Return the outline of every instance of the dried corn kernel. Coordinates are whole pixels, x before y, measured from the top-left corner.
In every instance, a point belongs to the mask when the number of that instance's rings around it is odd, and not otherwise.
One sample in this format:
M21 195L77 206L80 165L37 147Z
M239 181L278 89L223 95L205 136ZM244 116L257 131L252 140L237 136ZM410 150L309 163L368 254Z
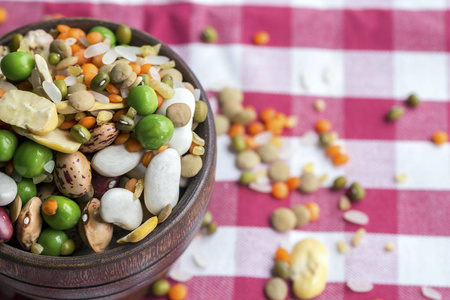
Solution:
M205 140L203 139L194 132L192 132L193 138L193 143L194 143L199 146L204 146L205 144Z
M199 146L195 146L192 148L192 152L191 153L195 155L202 155L206 152L205 151L204 147Z
M136 184L134 193L133 194L133 199L140 199L138 198L142 195L144 187L144 181L143 179L139 179Z
M345 254L349 252L350 248L350 247L345 241L341 240L337 242L337 246L338 250L341 254Z
M363 238L366 234L367 233L365 229L363 228L361 228L357 230L353 238L352 243L354 247L358 246L361 242Z
M384 247L386 251L393 251L395 248L395 244L393 242L389 242L387 243L386 243L385 247Z
M303 169L303 172L310 172L310 173L314 172L314 163L309 163L305 165Z

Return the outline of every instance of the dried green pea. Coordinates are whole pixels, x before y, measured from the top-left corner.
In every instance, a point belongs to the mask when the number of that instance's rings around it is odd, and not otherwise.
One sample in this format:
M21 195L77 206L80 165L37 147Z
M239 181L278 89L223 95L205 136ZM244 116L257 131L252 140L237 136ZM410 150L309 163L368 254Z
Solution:
M283 279L288 279L290 275L290 269L288 263L285 263L287 262L281 260L277 260L274 265L273 272L273 274L275 277L279 277Z
M110 78L107 73L101 72L100 72L91 80L90 84L90 88L95 91L99 92L103 91L110 82Z
M244 136L240 135L234 135L232 138L232 144L233 148L236 152L240 152L245 150L246 149L246 145Z
M126 115L120 115L116 123L116 127L118 130L125 131L132 131L135 127L136 125L134 120L128 116Z
M244 185L247 185L256 180L257 178L256 174L250 171L246 171L241 174L239 182Z
M10 45L10 51L13 52L17 51L19 48L21 43L24 38L22 34L16 34L12 37Z
M61 255L68 255L72 254L75 250L75 242L71 239L69 239L63 243L61 247Z
M142 74L137 77L139 77L143 78L142 79L141 83L138 85L145 85L150 86L150 76L147 74Z
M168 293L170 289L170 283L166 280L162 279L153 283L152 288L152 292L154 296L159 297L166 296Z
M319 142L320 146L325 148L332 144L333 140L334 140L331 134L329 133L324 132L319 135Z
M170 75L166 75L161 78L161 82L165 83L166 84L172 88L173 88L173 79Z
M206 26L208 27L205 27L202 33L202 39L204 42L211 43L215 42L217 40L218 36L217 32L214 27L210 26Z
M343 176L339 176L341 177L336 178L333 183L333 189L335 189L337 190L345 188L347 181L345 177Z
M415 94L411 94L408 98L406 102L408 106L413 107L418 107L416 106L420 105L421 101L420 100Z
M210 222L207 227L207 230L209 234L213 234L217 231L218 225L214 222Z
M205 102L201 101L196 101L195 104L195 108L194 115L193 120L194 118L194 122L200 123L204 122L207 116L208 108Z
M48 59L49 64L53 65L57 65L61 60L61 55L57 53L53 52L49 54Z
M358 201L358 202L364 199L366 194L365 191L365 189L357 182L355 182L351 184L348 191L348 195L351 200Z
M207 211L204 216L202 223L202 227L207 227L212 221L212 213L209 211Z
M404 112L403 108L399 107L392 107L388 112L386 116L386 119L389 121L395 121L401 117L401 115L402 117Z
M90 140L91 136L89 130L82 125L80 124L75 124L70 130L70 134L80 143L85 143Z
M61 79L58 79L54 81L54 83L57 87L61 93L63 99L66 95L67 95L68 91L67 85L66 85L65 81Z

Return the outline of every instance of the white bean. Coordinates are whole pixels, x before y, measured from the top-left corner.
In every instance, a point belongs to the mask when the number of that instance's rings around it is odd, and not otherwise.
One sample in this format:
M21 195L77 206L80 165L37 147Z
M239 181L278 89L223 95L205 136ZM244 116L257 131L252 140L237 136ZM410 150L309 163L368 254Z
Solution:
M15 198L17 194L17 186L15 181L9 176L5 174L0 172L0 206L5 206L11 203Z
M115 145L109 146L97 152L92 159L91 164L94 170L98 172L99 174L107 177L111 177L120 176L125 174L135 168L141 161L144 151L134 152L129 152L125 147L125 143L120 145Z
M139 199L133 199L133 193L127 189L119 188L114 188L109 190L102 196L100 204L99 213L104 221L118 226L126 230L133 230L138 227L142 223L143 215L142 207L140 203Z

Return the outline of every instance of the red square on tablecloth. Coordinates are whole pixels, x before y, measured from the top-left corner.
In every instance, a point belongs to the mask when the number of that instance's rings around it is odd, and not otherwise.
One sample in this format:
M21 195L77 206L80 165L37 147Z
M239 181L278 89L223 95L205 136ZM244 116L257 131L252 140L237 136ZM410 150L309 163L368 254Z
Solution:
M145 30L165 43L172 44L188 43L190 40L190 35L191 29L189 24L191 19L192 4L186 3L175 3L177 4L163 5L148 5L144 6L145 14L145 21L144 26Z
M292 46L299 47L327 48L334 49L339 49L343 47L343 37L342 10L325 10L303 9L293 9L292 14Z
M239 6L237 6L195 5L192 10L191 23L191 41L195 42L199 42L203 31L206 26L212 26L217 31L218 35L217 43L222 44L239 43L241 39L241 10Z
M391 50L393 47L393 32L392 11L384 10L345 10L343 13L343 19L344 29L343 33L344 37L344 48L347 49L374 50Z
M253 36L259 31L266 31L270 37L269 46L273 46L286 47L291 45L291 9L287 7L251 6L243 6L242 9L241 21L242 25L242 33L241 42L245 44L253 44Z
M445 31L446 31L445 13L442 11L394 11L394 49L399 50L434 51L445 51L446 47Z

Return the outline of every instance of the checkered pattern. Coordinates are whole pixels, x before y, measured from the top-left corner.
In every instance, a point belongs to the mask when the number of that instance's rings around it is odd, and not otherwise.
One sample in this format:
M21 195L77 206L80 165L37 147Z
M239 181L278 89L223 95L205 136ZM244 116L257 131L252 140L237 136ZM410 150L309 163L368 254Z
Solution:
M57 13L67 16L90 16L122 22L149 32L172 46L189 64L207 91L213 106L217 108L216 91L227 85L241 88L245 94L245 103L254 106L258 112L269 105L284 113L299 115L300 125L285 133L286 146L291 152L288 162L294 175L299 175L305 163L314 162L317 173L330 175L324 187L315 194L306 196L294 191L287 199L279 201L266 194L259 194L235 183L240 173L234 166L234 154L229 150L230 140L225 136L218 137L218 158L215 188L209 208L220 227L215 235L198 237L173 267L186 270L196 275L187 284L189 291L188 299L264 299L263 286L270 276L274 252L279 245L290 247L303 238L313 237L325 243L331 256L328 285L319 299L423 299L419 288L424 285L435 287L445 299L450 297L450 230L448 214L450 210L450 149L448 144L437 148L429 140L435 130L449 131L450 114L450 62L448 54L450 47L450 0L200 0L190 1L98 0L70 2L60 0L46 2L0 1L0 5L9 10L9 20L0 27L1 33ZM335 177L344 174L350 181L357 180L367 188L367 198L353 207L370 215L370 223L365 227L368 233L362 245L344 256L336 251L336 242L342 239L350 241L357 226L344 222L337 204L341 192L332 192L327 188ZM300 137L312 129L314 122L325 117L331 120L351 157L350 164L341 168L334 167L317 147L303 144ZM287 207L312 200L321 206L321 218L300 229L283 234L277 233L270 228L268 219L276 207ZM403 105L404 98L413 91L424 101L417 109L406 108L405 116L393 124L384 122L383 115L394 105ZM374 290L364 295L354 293L345 287L345 281L352 278L365 279L374 283ZM205 25L213 25L220 34L217 44L204 44L198 39ZM209 268L199 269L191 257L199 249L208 254L212 263ZM252 45L253 34L261 30L268 31L271 39L267 46ZM313 110L312 105L319 97L327 102L327 110L320 114ZM399 173L408 174L407 183L395 183L394 176ZM388 241L395 242L396 250L389 253L382 250ZM301 83L302 76L308 76L310 86L307 90ZM333 80L327 83L323 80L331 71Z

